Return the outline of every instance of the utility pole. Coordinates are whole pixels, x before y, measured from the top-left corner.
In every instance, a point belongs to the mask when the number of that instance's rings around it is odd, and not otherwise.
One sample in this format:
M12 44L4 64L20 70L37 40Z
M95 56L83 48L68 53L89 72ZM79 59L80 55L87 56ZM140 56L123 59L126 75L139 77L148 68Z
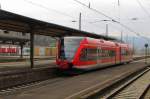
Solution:
M120 6L120 0L118 0L118 6Z
M126 43L128 43L128 33L126 36Z
M120 39L122 43L123 39L123 32L121 30L121 39Z
M133 54L135 54L135 46L134 42L135 38L133 36Z
M1 2L0 5L0 9L2 9L1 6Z
M89 8L91 8L91 5L89 1Z
M106 37L108 37L108 24L106 24Z
M121 9L120 4L120 0L118 0L118 16L119 20L118 18L119 22L121 22L121 18L120 9ZM121 41L123 41L123 36L122 38L123 34L121 27L120 25L121 38Z
M81 30L81 13L80 11L79 18L79 30Z

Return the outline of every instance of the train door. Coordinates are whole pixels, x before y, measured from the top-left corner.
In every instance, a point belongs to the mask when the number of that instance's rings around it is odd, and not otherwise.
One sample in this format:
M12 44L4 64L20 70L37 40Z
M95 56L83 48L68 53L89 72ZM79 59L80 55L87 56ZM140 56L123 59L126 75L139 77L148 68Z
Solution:
M109 56L111 59L111 64L116 64L116 51L115 47L111 47L113 48L110 48L109 52Z
M117 63L117 48L115 48L114 51L115 63L116 65Z
M117 53L116 52L116 48L114 47L111 53L111 56L113 60L113 64L116 64L116 57L117 59L116 55Z
M101 49L99 45L97 48L97 63L100 67L101 61Z
M115 50L115 64L120 64L120 47L116 47Z
M121 47L119 47L119 62L121 63L122 62L121 51Z

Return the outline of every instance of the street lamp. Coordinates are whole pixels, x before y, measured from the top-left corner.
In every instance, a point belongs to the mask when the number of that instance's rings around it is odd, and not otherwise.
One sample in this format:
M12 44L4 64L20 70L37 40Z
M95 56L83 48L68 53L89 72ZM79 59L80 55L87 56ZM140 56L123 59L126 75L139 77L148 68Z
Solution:
M74 21L70 21L73 22L78 22L76 20L72 20Z
M138 20L138 18L134 17L135 18L131 18L131 20Z

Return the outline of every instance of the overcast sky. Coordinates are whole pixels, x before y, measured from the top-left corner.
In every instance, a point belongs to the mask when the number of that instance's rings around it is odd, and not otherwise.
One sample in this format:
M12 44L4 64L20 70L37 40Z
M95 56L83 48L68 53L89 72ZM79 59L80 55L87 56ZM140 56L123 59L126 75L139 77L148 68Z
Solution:
M0 0L1 6L2 9L16 13L26 16L49 22L58 24L78 29L78 25L79 15L80 11L82 14L82 30L90 32L104 35L106 30L105 29L106 24L108 24L109 30L109 35L117 37L120 37L120 31L122 31L124 36L129 35L134 36L134 33L132 33L126 29L122 27L116 23L110 21L106 22L100 20L104 20L109 19L79 4L73 0ZM92 8L96 9L117 20L119 20L119 15L120 17L120 22L129 27L133 30L141 34L142 35L150 37L149 33L150 29L150 0L125 0L120 0L120 6L118 6L118 0L78 0L88 5L90 1L91 5L91 9ZM139 5L138 1L140 1L141 5L145 8L143 8ZM137 18L137 20L132 20L132 18ZM76 21L77 22L72 22L72 21ZM100 22L95 22L98 21Z

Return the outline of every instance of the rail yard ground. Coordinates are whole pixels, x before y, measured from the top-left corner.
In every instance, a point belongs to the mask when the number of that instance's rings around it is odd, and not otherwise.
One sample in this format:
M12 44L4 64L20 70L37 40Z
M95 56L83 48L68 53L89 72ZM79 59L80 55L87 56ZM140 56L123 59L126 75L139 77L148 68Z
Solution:
M98 88L103 88L117 80L121 78L123 78L133 73L134 72L144 68L149 65L147 64L145 64L144 60L139 60L131 63L113 67L102 69L94 71L80 75L71 77L59 77L34 84L32 86L32 84L25 87L14 88L10 89L3 90L1 93L1 98L8 99L35 99L33 98L40 99L65 99L63 98L70 99L74 99L78 98L83 95L87 94L97 89Z

